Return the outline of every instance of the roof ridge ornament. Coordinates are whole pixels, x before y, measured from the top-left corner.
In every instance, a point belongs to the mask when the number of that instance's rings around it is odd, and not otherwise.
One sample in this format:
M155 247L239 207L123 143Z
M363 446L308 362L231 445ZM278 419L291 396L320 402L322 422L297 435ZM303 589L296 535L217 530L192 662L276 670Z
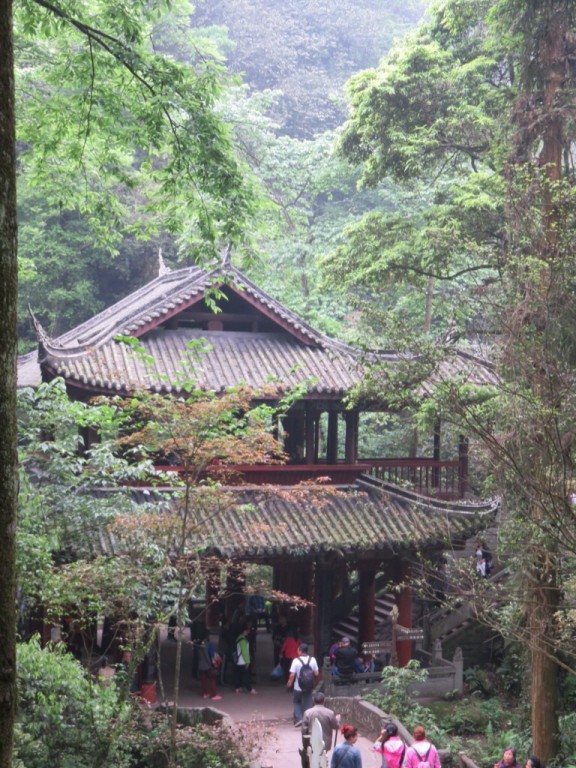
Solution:
M35 316L30 304L28 304L28 311L32 321L40 346L45 349L47 345L48 346L53 344L51 337L47 333L41 324L39 320Z
M158 277L161 277L171 272L170 268L166 264L163 258L161 245L158 250Z
M231 244L229 241L222 250L221 253L221 269L228 269L231 265Z

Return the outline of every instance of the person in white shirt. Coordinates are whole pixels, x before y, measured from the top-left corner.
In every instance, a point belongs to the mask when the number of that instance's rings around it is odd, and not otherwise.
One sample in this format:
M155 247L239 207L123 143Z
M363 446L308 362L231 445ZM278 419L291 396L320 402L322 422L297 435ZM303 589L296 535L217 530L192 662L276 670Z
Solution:
M288 681L286 685L287 688L293 688L293 711L294 723L296 727L301 727L304 712L312 706L312 697L314 688L319 679L319 669L315 658L308 653L308 645L305 643L300 643L297 657L293 659L290 669ZM307 685L305 691L301 686L300 673L304 665L309 665L312 671L313 677L312 685Z

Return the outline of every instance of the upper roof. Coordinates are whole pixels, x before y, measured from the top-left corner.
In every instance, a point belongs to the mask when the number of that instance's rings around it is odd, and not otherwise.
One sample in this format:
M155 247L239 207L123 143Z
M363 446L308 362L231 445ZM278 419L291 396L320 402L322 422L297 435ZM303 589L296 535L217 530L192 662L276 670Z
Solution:
M219 392L242 383L269 396L306 383L306 397L339 400L360 382L363 374L363 358L351 347L317 331L295 314L256 286L240 271L227 262L210 270L192 267L171 271L162 270L157 278L82 324L52 340L34 319L39 342L39 353L30 353L19 358L18 381L20 386L36 386L42 380L62 376L70 386L102 393L125 393L141 388L162 392L180 392L190 380L204 390ZM461 375L463 370L477 382L486 383L493 376L486 362L454 348L454 354L441 361L438 373L441 377ZM395 363L401 358L393 352L378 352L378 363ZM125 337L138 337L140 351Z
M38 364L31 353L19 359L19 385L39 384L42 372L46 377L61 376L70 384L100 391L126 392L141 387L157 391L181 391L184 375L190 375L201 388L218 392L242 382L257 390L277 384L279 389L291 388L307 380L309 394L340 398L359 381L359 368L356 354L352 348L317 331L288 309L259 289L236 268L228 265L208 271L193 267L165 273L94 317L55 339L49 338L39 324L35 323L39 339ZM210 313L210 297L217 286L225 298L215 294L213 299L221 313ZM140 352L118 337L137 337L142 348ZM221 318L227 321L220 330Z

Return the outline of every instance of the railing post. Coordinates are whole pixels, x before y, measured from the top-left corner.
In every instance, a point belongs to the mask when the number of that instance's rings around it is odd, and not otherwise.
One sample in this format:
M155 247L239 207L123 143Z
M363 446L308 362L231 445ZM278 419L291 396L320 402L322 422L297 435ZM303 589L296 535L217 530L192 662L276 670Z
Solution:
M468 453L468 439L461 434L459 442L459 493L461 498L464 498L468 490L468 474L469 470Z
M462 693L464 688L464 684L463 671L464 667L463 658L463 653L461 648L457 646L453 659L453 663L455 671L455 689Z

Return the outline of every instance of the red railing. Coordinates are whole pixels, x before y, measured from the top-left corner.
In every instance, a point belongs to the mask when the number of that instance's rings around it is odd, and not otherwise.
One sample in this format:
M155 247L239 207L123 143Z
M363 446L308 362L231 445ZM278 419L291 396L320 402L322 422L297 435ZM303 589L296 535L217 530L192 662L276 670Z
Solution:
M331 485L350 485L363 473L369 473L371 469L371 464L362 462L355 464L312 464L254 465L238 465L231 467L222 467L223 476L228 484L253 484L257 485L268 484L287 486L295 485L305 481L321 480ZM181 473L185 471L183 467L175 466L156 466L160 471Z
M443 461L419 457L415 458L362 459L363 463L370 465L369 475L382 481L405 487L418 493L443 499L455 499L462 498L465 494L467 489L466 484L465 463L461 460Z
M244 465L222 468L224 481L230 485L244 484L289 486L309 481L320 480L331 485L350 485L363 473L385 482L400 486L421 494L442 499L460 499L466 494L466 466L462 460L441 461L423 458L403 458L377 459L369 458L354 464L295 464L273 465ZM185 470L178 466L158 466L158 470L181 473Z

